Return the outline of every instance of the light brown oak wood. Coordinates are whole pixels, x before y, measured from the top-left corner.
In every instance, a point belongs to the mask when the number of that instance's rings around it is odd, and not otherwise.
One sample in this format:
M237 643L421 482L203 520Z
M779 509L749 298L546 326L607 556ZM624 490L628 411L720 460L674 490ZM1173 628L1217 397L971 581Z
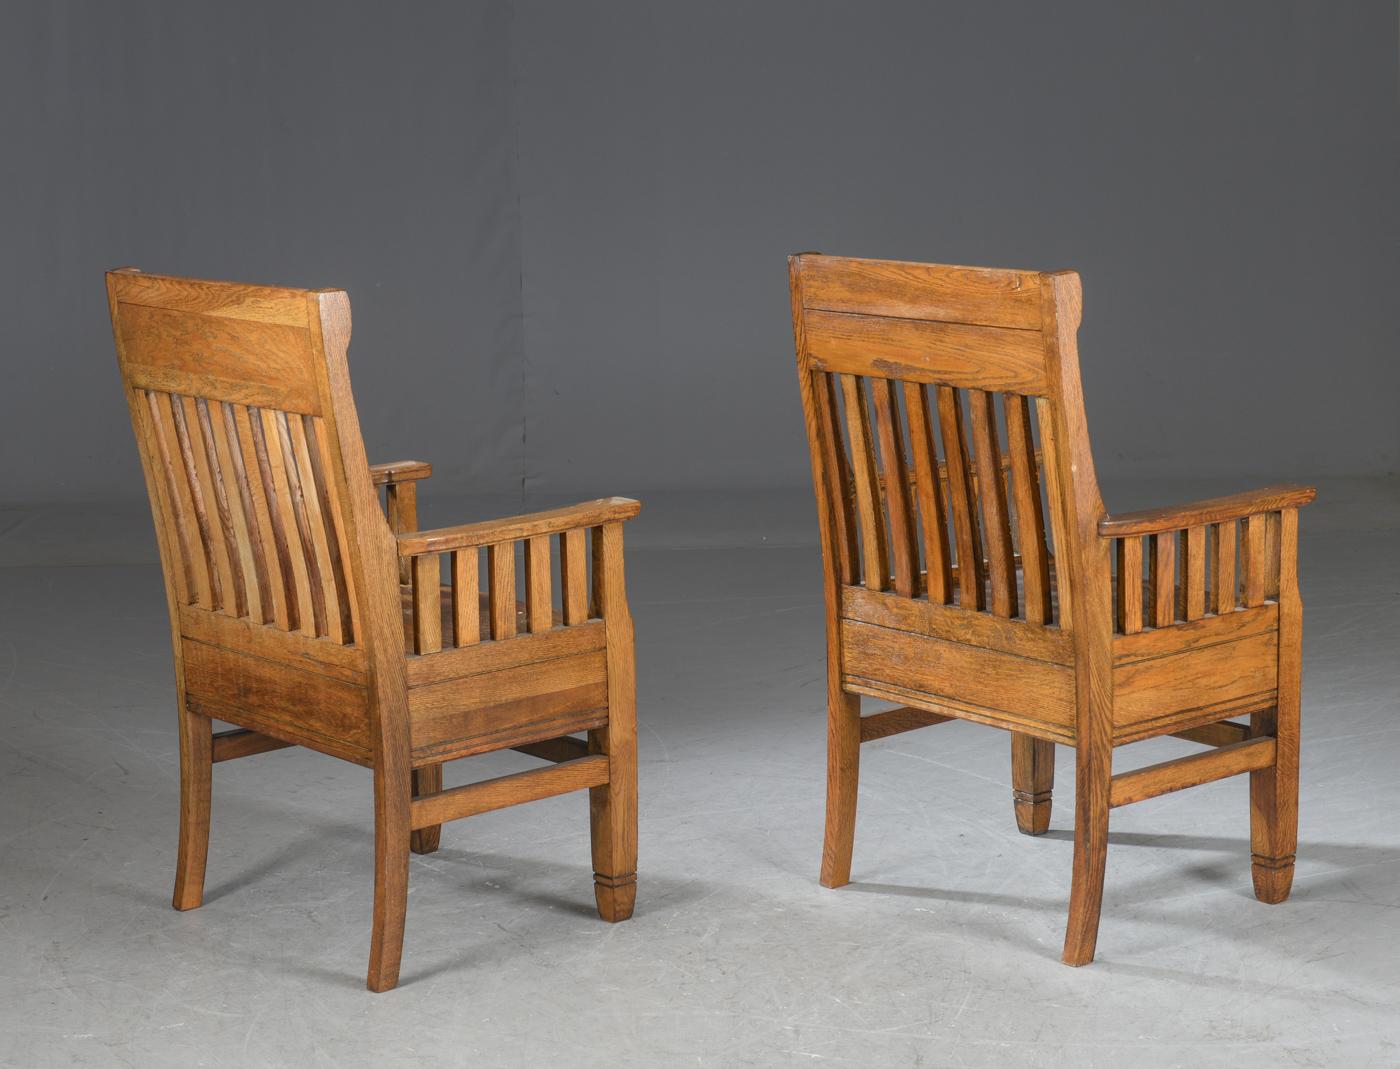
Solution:
M622 524L639 510L637 502L615 497L532 515L419 531L416 486L432 472L421 460L368 465L347 375L350 305L344 292L299 290L154 276L123 268L106 276L114 338L159 543L174 648L181 771L180 826L173 905L182 911L201 905L208 847L212 765L298 744L367 767L373 774L375 861L368 987L383 992L398 983L406 912L409 855L437 850L444 821L573 790L590 790L596 907L609 922L631 915L636 879L636 743L633 629L623 582ZM546 768L443 791L442 762L504 748L558 762ZM516 544L523 544L525 605L516 601ZM552 535L561 552L561 590L552 584ZM586 537L594 535L592 605ZM214 717L237 726L214 735Z
M1297 510L1315 496L1309 487L1287 485L1177 506L1109 516L1102 501L1089 444L1077 348L1083 298L1078 275L854 259L803 253L788 260L800 390L818 508L827 638L828 782L821 883L836 888L851 879L860 743L957 717L1011 731L1013 801L1018 828L1034 836L1050 826L1056 742L1075 748L1075 841L1064 962L1083 966L1096 954L1111 808L1234 774L1250 773L1252 863L1257 896L1268 903L1287 897L1296 845L1301 608L1297 590ZM1214 748L1137 771L1113 773L1113 748L1162 735ZM861 697L897 702L902 708L861 717Z

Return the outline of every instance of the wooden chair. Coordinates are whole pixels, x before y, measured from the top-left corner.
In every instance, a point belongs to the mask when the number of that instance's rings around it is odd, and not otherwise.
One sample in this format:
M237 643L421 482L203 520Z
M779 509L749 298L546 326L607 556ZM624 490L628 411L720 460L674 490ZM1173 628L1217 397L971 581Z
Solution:
M622 523L640 510L638 503L617 497L508 519L416 532L415 486L431 470L425 463L367 464L345 360L351 324L347 294L196 281L121 270L106 275L116 347L157 530L172 629L180 731L181 817L173 906L183 911L201 905L209 830L212 764L296 743L374 770L375 887L368 987L378 992L394 987L399 976L410 851L434 851L444 821L585 788L589 788L597 910L608 922L629 918L635 897L636 795L633 628L624 591ZM447 761L506 747L553 762L550 767L443 790L440 767ZM517 602L517 549L522 550L525 603ZM558 597L552 577L551 536L557 543ZM388 523L377 498L376 485L387 486ZM211 717L239 727L213 734ZM440 562L449 558L450 584L441 585Z
M802 255L789 259L799 377L821 529L827 633L828 791L821 883L834 888L850 881L860 743L957 717L1011 731L1013 803L1020 830L1035 836L1049 827L1055 743L1072 746L1076 754L1074 866L1064 962L1083 966L1094 957L1111 808L1249 771L1254 892L1263 902L1280 903L1290 892L1296 846L1301 613L1296 570L1298 508L1314 498L1311 487L1281 486L1163 509L1109 516L1100 500L1085 419L1075 338L1081 315L1081 284L1075 272L1040 273ZM1113 747L1165 734L1208 745L1209 751L1113 775ZM861 716L861 695L901 703L901 709Z

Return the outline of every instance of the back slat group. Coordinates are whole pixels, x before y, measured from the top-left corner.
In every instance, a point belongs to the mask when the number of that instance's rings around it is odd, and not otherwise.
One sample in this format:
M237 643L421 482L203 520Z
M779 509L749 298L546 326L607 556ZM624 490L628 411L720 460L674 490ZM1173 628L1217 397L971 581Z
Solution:
M187 605L343 644L354 643L355 613L337 493L329 481L325 431L319 417L276 410L262 410L219 399L141 390L144 434L157 469L158 497L173 548L180 559L175 574L178 597Z
M1045 491L1029 398L893 379L813 371L812 382L828 497L832 507L832 536L841 582L869 588L1047 625L1054 624L1054 579L1046 525ZM928 393L935 390L936 410Z

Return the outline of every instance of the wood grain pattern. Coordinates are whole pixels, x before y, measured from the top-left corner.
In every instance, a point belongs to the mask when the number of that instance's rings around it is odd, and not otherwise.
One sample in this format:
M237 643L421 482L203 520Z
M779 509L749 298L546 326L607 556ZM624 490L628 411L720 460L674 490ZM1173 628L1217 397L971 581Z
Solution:
M870 385L873 400L889 534L889 546L893 567L893 585L896 592L907 597L915 597L919 583L919 554L915 536L913 504L909 495L909 474L899 410L899 384L889 380L873 380Z
M1110 806L1118 807L1223 778L1272 766L1275 758L1275 740L1271 738L1257 738L1222 746L1210 752L1191 755L1113 776Z
M990 609L996 616L1011 617L1018 615L1017 577L1005 487L1001 479L994 474L989 477L984 473L998 473L1002 468L1001 452L998 437L994 395L975 390L969 392L969 405L975 454L979 470L984 474L977 481L984 522L984 539L991 592Z
M1049 558L1037 458L1032 429L1029 399L1008 394L1004 402L1015 516L1025 594L1023 611L1027 621L1038 624L1050 623L1052 618L1052 594L1049 567Z
M957 555L959 604L964 609L985 608L984 561L979 521L976 506L977 494L972 475L963 420L962 405L957 391L940 385L937 392L938 416L946 466L949 510L952 516Z
M947 535L947 520L939 471L940 465L935 449L933 427L926 387L916 383L903 383L904 395L924 556L924 592L931 603L946 604L952 599L953 591Z
M1144 535L1179 531L1190 527L1238 519L1305 505L1314 500L1315 488L1292 484L1281 484L1252 491L1168 507L1117 514L1103 519L1099 525L1099 531L1103 536L1118 537L1130 534Z

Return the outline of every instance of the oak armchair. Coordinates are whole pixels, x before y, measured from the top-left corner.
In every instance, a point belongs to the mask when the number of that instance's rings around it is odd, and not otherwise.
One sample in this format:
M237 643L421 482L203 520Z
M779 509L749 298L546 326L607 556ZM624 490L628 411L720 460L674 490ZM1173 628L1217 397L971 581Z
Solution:
M342 291L306 291L171 278L124 269L107 274L109 303L119 361L158 536L172 630L180 733L181 809L174 907L191 910L203 902L212 764L297 744L373 769L375 825L375 889L368 987L381 992L397 984L405 919L409 853L435 850L444 821L585 788L590 790L595 895L600 916L611 922L630 917L635 897L636 785L633 628L625 596L622 524L640 510L636 501L611 498L530 515L428 531L416 531L416 484L432 472L426 463L367 464L348 378L349 301ZM445 761L508 748L544 759L551 766L444 790L440 770ZM214 734L212 719L233 723L237 729ZM561 582L554 588L552 555L557 555ZM388 520L375 494L384 485ZM526 598L516 600L518 567Z
M1049 828L1056 743L1074 747L1076 758L1074 863L1063 961L1082 966L1095 956L1111 808L1248 771L1251 777L1252 874L1257 898L1275 904L1289 896L1296 848L1301 615L1296 569L1298 510L1315 496L1311 487L1282 486L1170 508L1109 516L1098 490L1082 400L1076 339L1081 313L1081 283L1073 271L1044 274L800 254L789 261L799 378L821 530L827 639L828 787L821 883L834 888L850 881L861 743L958 717L1011 732L1013 802L1019 829L1034 836ZM1208 746L1208 751L1114 775L1114 747L1166 734ZM861 716L862 696L897 702L898 709Z

